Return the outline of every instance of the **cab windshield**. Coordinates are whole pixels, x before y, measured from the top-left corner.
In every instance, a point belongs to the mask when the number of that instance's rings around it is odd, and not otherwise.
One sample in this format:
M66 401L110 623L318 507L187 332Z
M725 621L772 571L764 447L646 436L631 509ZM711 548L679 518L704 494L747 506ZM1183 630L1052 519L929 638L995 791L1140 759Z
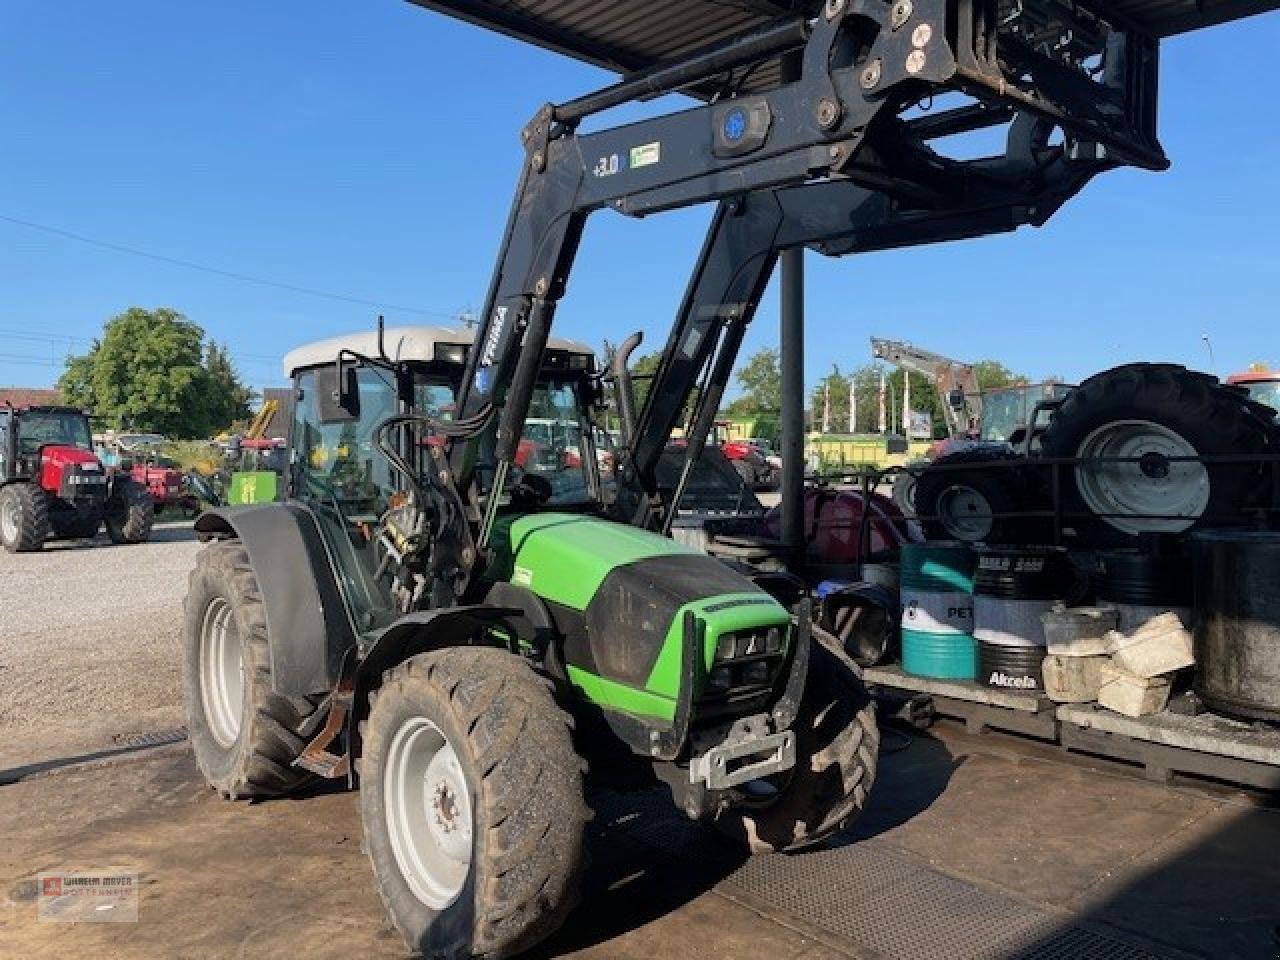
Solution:
M546 380L536 385L514 463L520 471L546 479L552 493L546 506L584 505L598 499L591 465L596 454L590 438L584 443L584 432L590 437L592 425L584 419L585 403L580 398L577 380ZM437 376L419 378L415 385L414 407L420 413L441 420L453 419L455 411L454 387ZM482 440L481 483L486 486L492 477L493 435L492 431Z
M92 449L92 440L86 418L81 414L69 412L50 412L28 411L20 414L17 419L17 436L19 449L22 454L35 454L45 445L72 446L87 450Z
M1270 407L1274 410L1280 411L1280 380L1274 381L1261 381L1245 384L1250 392L1251 398L1257 402Z

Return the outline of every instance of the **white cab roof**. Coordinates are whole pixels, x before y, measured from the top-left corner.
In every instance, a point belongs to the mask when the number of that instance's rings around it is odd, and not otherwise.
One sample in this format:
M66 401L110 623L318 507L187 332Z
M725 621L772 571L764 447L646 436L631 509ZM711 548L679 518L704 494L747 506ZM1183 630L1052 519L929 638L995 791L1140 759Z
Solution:
M476 329L436 326L403 326L384 328L383 345L387 355L392 361L434 361L436 344L452 344L471 345ZM378 332L374 329L366 331L334 337L298 347L288 352L283 359L284 374L291 378L297 370L334 363L340 350L347 350L369 357L378 356ZM551 349L593 356L595 352L586 344L552 336L547 345Z

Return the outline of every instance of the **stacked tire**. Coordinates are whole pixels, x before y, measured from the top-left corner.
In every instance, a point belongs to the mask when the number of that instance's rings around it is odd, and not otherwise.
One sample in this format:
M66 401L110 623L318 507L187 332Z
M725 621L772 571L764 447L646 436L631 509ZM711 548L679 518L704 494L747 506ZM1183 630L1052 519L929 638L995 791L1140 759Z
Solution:
M1068 534L1077 545L1125 545L1146 534L1183 534L1207 527L1237 526L1251 522L1257 510L1270 506L1270 467L1256 458L1280 452L1280 435L1271 410L1251 400L1246 389L1220 383L1215 377L1170 364L1131 364L1097 374L1072 391L1052 417L1041 443L1045 458L1080 458L1085 462L1061 472L1063 507ZM1209 463L1194 462L1196 457L1209 458Z

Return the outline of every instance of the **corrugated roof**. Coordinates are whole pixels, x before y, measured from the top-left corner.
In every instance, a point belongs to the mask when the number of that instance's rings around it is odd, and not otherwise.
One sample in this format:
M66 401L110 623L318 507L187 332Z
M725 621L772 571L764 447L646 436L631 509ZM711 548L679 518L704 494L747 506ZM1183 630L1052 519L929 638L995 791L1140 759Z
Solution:
M414 3L618 72L626 73L686 54L708 44L740 34L793 11L822 6L814 0L409 0ZM1147 32L1163 37L1194 30L1280 8L1278 0L1095 0L1090 5L1100 11L1113 11L1133 20ZM776 66L753 74L751 87L766 87L776 80Z

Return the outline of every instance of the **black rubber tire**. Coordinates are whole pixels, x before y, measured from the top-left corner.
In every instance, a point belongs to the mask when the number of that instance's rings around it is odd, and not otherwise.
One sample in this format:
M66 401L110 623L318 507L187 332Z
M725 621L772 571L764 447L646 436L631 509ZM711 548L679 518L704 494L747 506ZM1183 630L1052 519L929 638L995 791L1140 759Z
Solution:
M875 778L880 740L874 704L863 683L860 669L839 647L839 642L815 628L807 683L795 724L797 763L780 794L765 806L746 801L721 811L713 823L722 834L755 854L797 850L820 842L850 825L863 811Z
M116 544L134 544L147 541L150 537L155 515L155 504L149 492L142 486L129 479L119 478L113 483L105 513L105 525L111 541Z
M184 604L183 689L189 735L197 764L208 783L227 799L260 799L284 795L310 782L314 775L291 765L306 746L301 731L306 730L322 698L285 697L273 692L264 604L246 551L237 540L211 544L201 551L189 579L189 590ZM210 730L201 689L201 627L209 605L220 597L232 608L234 625L240 644L245 686L238 738L230 747L222 747Z
M1041 441L1044 457L1075 457L1087 436L1108 423L1123 420L1147 420L1176 432L1201 455L1264 455L1280 451L1280 430L1241 389L1221 384L1215 377L1171 364L1139 364L1124 365L1095 375L1073 390L1053 415ZM1266 505L1269 490L1268 471L1265 464L1220 464L1207 466L1211 491L1204 514L1186 532L1205 526L1221 526L1250 522L1243 509ZM1123 545L1135 542L1137 537L1114 527L1103 518L1092 517L1079 489L1075 469L1063 471L1063 508L1066 513L1084 515L1085 519L1068 521L1073 545Z
M17 534L11 537L5 535L0 524L0 538L6 551L13 553L40 551L50 530L48 497L40 487L31 482L14 482L0 488L0 510L8 509L10 503L16 502L18 511Z
M490 647L457 647L419 655L386 672L382 686L372 694L368 719L361 725L362 741L360 803L366 843L377 888L393 923L414 955L450 960L506 957L526 950L557 930L576 901L588 812L583 797L582 763L572 744L568 717L554 702L548 683L516 656ZM426 717L438 727L456 752L472 793L474 830L471 870L461 894L442 910L436 911L414 896L398 866L387 829L384 781L388 747L400 726L414 717Z
M95 538L102 523L99 511L88 512L71 509L55 510L50 513L50 524L53 536L57 539L72 540L90 539Z
M1035 489L1026 471L1006 467L992 468L991 464L1021 461L1021 457L1006 448L991 446L979 446L941 455L921 473L915 487L914 503L917 519L927 540L967 540L971 542L1002 543L1035 542L1040 524L1026 518L992 518L989 534L981 537L966 537L951 529L939 519L940 502L947 491L955 487L968 487L981 494L996 515L1031 511L1038 504ZM974 470L945 470L936 468L953 466L972 463Z
M903 469L895 475L892 484L891 499L906 519L914 521L917 517L915 503L918 479L931 462L926 459L915 459L906 463Z

